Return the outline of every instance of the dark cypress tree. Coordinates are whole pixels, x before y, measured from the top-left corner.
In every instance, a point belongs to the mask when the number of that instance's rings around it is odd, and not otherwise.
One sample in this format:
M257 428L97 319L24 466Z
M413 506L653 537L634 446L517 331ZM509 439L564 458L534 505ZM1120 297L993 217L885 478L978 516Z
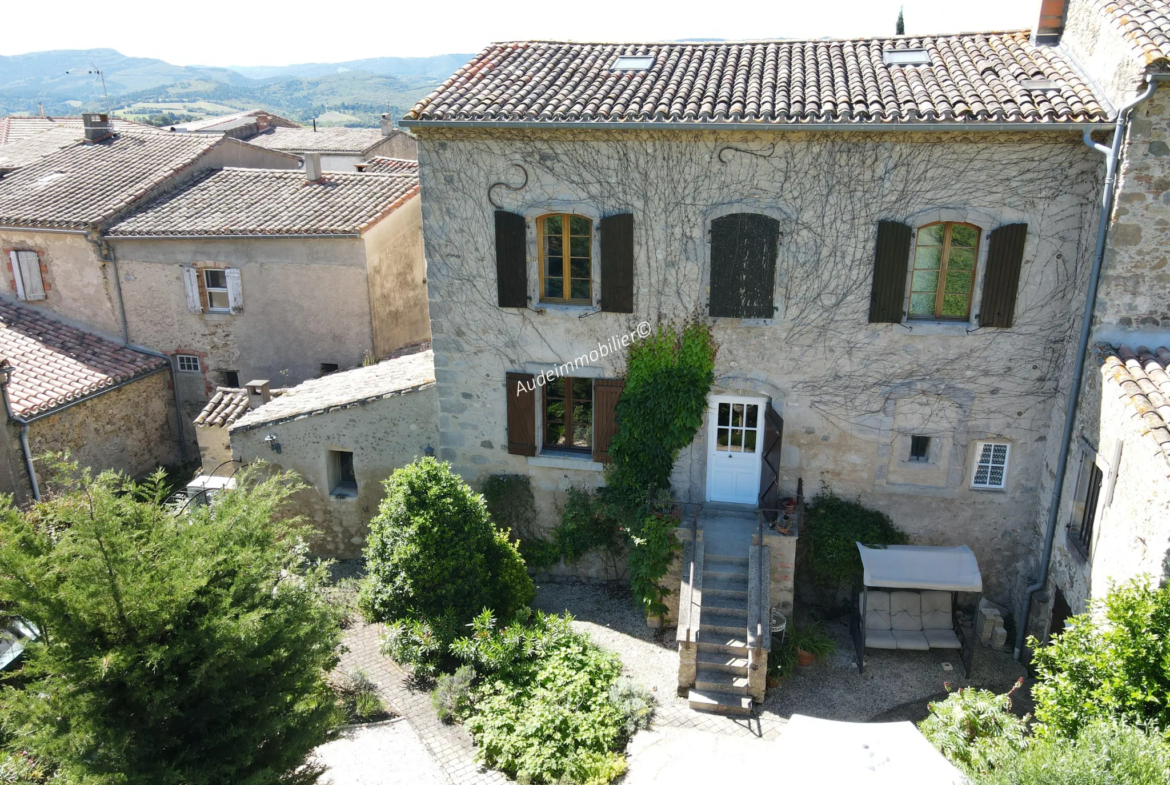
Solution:
M904 8L900 7L898 16L896 24L896 35L905 35L905 29L903 13L903 9Z

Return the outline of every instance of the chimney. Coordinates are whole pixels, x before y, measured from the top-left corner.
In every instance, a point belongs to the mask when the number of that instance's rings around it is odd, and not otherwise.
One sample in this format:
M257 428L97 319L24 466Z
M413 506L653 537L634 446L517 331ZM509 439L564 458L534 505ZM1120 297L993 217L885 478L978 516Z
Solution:
M255 117L258 132L263 132L271 126L271 117L266 113L258 113Z
M248 395L249 410L256 409L270 401L272 397L270 389L270 384L269 380L254 380L247 383L246 387Z
M391 113L385 113L381 115L381 130L383 136L390 136L394 134L395 130L393 117Z
M314 152L307 152L304 156L304 169L306 182L313 183L319 183L323 178L321 166L320 153Z
M84 138L89 142L98 142L112 136L108 115L104 114L90 113L85 113L82 115L84 130Z
M1068 0L1041 0L1040 16L1033 37L1033 43L1037 45L1052 46L1059 44L1064 28L1067 12Z

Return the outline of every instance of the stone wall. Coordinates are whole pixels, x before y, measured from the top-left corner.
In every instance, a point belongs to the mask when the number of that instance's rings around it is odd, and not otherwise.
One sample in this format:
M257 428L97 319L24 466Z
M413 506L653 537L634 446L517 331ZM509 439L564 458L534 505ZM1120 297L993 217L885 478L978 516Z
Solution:
M442 440L439 454L469 480L497 472L530 474L541 520L552 527L568 487L600 485L602 467L586 459L543 454L532 458L507 454L505 372L535 371L576 358L639 323L707 313L710 221L731 212L762 212L782 222L774 295L778 311L773 320L708 319L719 345L714 391L769 398L785 420L781 484L791 490L802 476L810 497L822 483L890 514L919 544L969 544L980 558L989 595L1005 601L1017 580L1020 560L1033 548L1036 488L1068 333L1091 246L1100 161L1074 134L845 134L586 132L440 132L419 129L424 225ZM887 217L918 225L938 220L968 220L986 231L1019 220L1029 225L1015 324L1009 329L977 328L986 244L980 250L971 323L878 325L867 322L877 220ZM535 218L559 210L594 218L628 210L634 213L635 314L594 313L594 309L538 304ZM493 210L523 213L528 223L530 310L497 308ZM1007 489L1000 493L969 488L975 441L991 437L1013 445ZM699 502L706 496L706 426L683 452L672 478L676 498ZM909 467L902 452L910 433L936 438L936 461L922 467ZM581 376L620 377L624 358L610 355L579 371ZM593 243L595 293L599 276L597 237Z
M28 439L31 452L35 459L48 453L68 451L71 460L98 473L107 469L117 470L137 479L166 464L178 463L179 457L173 425L174 410L169 371L164 369L134 382L69 407L30 424ZM46 471L38 465L38 480L43 494L47 481Z
M236 460L246 463L265 461L274 468L297 472L309 487L295 496L294 513L308 517L321 534L311 545L315 554L331 558L355 558L361 555L368 532L368 522L376 513L384 494L382 482L395 470L423 455L426 447L437 443L438 435L435 429L435 388L429 387L410 393L270 425L230 430L232 450ZM328 450L352 450L358 489L357 496L335 496L330 493ZM274 453L263 439L270 434L276 437L282 451Z
M368 274L368 284L374 351L377 357L381 358L402 347L431 339L426 279L426 267L422 242L421 198L416 196L364 234Z

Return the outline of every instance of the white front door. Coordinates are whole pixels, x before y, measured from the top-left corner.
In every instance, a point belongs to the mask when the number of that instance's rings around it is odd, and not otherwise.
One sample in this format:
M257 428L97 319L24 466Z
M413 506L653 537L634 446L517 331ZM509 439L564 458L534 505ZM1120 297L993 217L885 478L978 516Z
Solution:
M729 396L711 396L709 407L709 446L707 484L707 497L708 501L757 505L760 488L761 452L763 446L762 431L766 399Z

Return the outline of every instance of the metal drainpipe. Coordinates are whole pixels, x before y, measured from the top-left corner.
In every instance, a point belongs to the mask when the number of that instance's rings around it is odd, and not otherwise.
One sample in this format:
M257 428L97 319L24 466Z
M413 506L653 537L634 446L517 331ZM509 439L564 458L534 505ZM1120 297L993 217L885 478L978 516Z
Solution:
M1027 623L1033 596L1046 586L1063 488L1081 388L1088 343L1090 336L1111 212L1114 200L1115 179L1122 143L1128 133L1131 110L1152 96L1159 82L1170 81L1170 74L1153 74L1147 76L1147 86L1141 95L1119 108L1115 122L1113 139L1110 147L1093 142L1088 128L1083 129L1083 138L1086 145L1106 155L1106 176L1103 189L1101 210L1075 362L1048 515L1039 578L1027 587L1018 618L1014 655L1017 662L1021 659L1027 631Z
M180 449L180 460L185 463L187 455L186 451L178 382L174 358L158 351L130 344L128 334L128 323L121 285L121 280L116 255L112 247L101 238L100 234L96 240L86 233L85 240L95 246L100 259L111 262L115 281L115 291L119 309L122 333L122 342L124 347L167 360L171 374L174 403L176 407L176 424L178 444Z
M28 441L28 434L29 428L28 423L17 418L13 414L7 392L7 381L12 369L5 361L0 360L4 364L0 371L4 375L3 380L0 384L0 396L3 400L4 409L9 422L15 422L21 425L20 440L23 455L33 497L35 501L40 501L41 497L30 447Z

